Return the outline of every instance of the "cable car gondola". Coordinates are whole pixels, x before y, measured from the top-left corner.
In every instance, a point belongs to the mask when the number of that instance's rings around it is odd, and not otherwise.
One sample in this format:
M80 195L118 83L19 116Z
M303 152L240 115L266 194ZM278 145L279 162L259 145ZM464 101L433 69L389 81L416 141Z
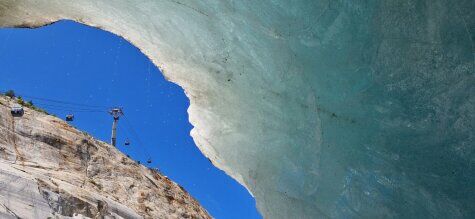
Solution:
M24 113L24 110L22 106L18 105L15 105L11 107L11 113L13 117L22 117Z
M130 144L130 142L127 138L126 141L124 143L125 146L129 146Z
M70 122L74 120L74 115L72 114L68 114L66 117L66 121Z
M150 160L149 158L147 161L148 164L151 164L152 162L151 158Z

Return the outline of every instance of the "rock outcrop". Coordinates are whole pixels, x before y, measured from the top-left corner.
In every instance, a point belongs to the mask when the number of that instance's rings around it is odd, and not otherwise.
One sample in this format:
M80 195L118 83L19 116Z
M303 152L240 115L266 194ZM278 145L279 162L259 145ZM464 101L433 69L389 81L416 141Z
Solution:
M27 108L22 117L13 117L10 113L10 107L15 101L7 97L0 97L0 218L210 218L207 212L181 187L156 171L138 164L109 144L96 140L87 134L76 129L65 122L53 116Z

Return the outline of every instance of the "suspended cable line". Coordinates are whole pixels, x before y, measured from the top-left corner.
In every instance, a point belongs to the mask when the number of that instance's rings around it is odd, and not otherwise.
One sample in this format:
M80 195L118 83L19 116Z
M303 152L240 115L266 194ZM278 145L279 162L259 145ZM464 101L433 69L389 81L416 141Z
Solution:
M35 100L35 103L54 106L66 107L70 107L80 109L94 109L96 110L101 109L106 110L109 108L107 107L95 107L79 105L64 104L62 103L53 102L41 100Z
M68 111L83 112L107 112L107 110L101 110L97 108L89 108L77 107L67 106L69 105L63 106L62 105L50 104L36 103L34 104L43 108L47 108L51 109Z
M134 138L133 139L137 140L137 142L141 141L137 139L136 138L132 133L131 129L128 127L130 126L124 125L121 123L120 125L119 123L119 128L120 126L123 130L124 126L126 128L124 129L127 135L125 136L130 136ZM147 155L143 150L139 150L139 151L143 157L146 157ZM125 144L126 146L130 145L130 142L128 137L126 138L126 142ZM143 146L139 143L136 144L140 146L138 147L142 147ZM127 143L128 141L128 145Z
M128 126L130 131L134 136L139 143L139 147L143 149L148 157L147 163L151 163L151 157L149 152L146 147L144 147L141 140L139 136L133 127L131 123L127 118L127 116L123 115L125 122L126 120L126 125Z
M45 98L37 97L26 95L20 95L20 96L35 100L45 101L50 102L62 104L76 106L80 106L94 108L108 108L104 106L90 105L78 103L64 101L56 100Z
M57 100L55 99L46 98L35 96L23 94L18 94L17 92L16 96L19 96L37 101L43 101L52 103L68 105L80 107L99 108L104 108L104 109L108 108L107 106L91 105L81 103L77 103L68 101ZM1 92L3 93L7 92L2 90Z
M84 110L66 109L62 108L58 107L59 108L54 107L50 107L46 106L38 105L40 108L53 111L65 112L82 113L105 113L105 111L93 110Z
M131 133L139 142L140 146L142 146L142 142L140 138L130 122L125 115L123 117L126 122L126 125Z

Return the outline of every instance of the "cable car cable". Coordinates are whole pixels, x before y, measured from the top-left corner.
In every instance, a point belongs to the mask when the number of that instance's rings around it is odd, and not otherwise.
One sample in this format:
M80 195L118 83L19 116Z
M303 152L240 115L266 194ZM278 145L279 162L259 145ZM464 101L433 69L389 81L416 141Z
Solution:
M80 103L78 103L67 101L58 100L54 99L46 98L35 96L28 95L24 94L16 93L16 96L19 97L21 96L22 97L28 98L33 100L50 102L60 104L70 105L75 106L79 106L93 108L108 108L107 106L91 105ZM0 92L4 93L8 91L0 90Z
M48 104L36 103L35 105L40 107L43 108L56 110L65 111L83 112L108 112L105 110L94 109L82 108L76 108L67 106L53 105Z
M132 129L129 125L125 124L126 128L125 130L128 135L131 136L132 132L133 133ZM140 140L134 135L135 140L137 140L138 144L137 142L138 148L143 148L143 145L141 144L141 140ZM140 154L145 158L146 156L147 158L147 154L143 151L145 150L138 149ZM120 123L119 124L119 127L122 127L125 126ZM140 161L138 161L139 163L140 165ZM132 147L135 148L137 147Z
M94 108L108 108L104 106L90 105L84 104L71 102L65 101L56 100L52 99L37 97L26 95L20 95L20 96L35 100L46 101L50 102L63 104L75 106L80 106Z
M146 147L144 147L141 140L139 136L133 127L131 123L128 119L127 116L123 115L125 116L123 116L126 122L126 125L129 126L130 129L135 138L139 141L139 146L144 150L147 155L149 155L147 162L147 163L151 163L151 159L150 154Z

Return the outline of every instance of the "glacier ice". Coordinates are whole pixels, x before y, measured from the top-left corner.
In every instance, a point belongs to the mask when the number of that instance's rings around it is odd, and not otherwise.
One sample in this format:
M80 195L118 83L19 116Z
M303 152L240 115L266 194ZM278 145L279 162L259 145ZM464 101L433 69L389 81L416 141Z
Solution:
M0 24L4 26L31 27L44 25L60 19L69 19L107 30L125 38L142 50L163 72L166 78L182 86L190 100L189 116L194 128L191 134L200 150L218 166L248 188L255 197L260 212L267 218L475 218L475 147L474 143L475 79L474 72L475 0L271 0L250 1L246 0L89 0L75 1L53 0L0 0Z

